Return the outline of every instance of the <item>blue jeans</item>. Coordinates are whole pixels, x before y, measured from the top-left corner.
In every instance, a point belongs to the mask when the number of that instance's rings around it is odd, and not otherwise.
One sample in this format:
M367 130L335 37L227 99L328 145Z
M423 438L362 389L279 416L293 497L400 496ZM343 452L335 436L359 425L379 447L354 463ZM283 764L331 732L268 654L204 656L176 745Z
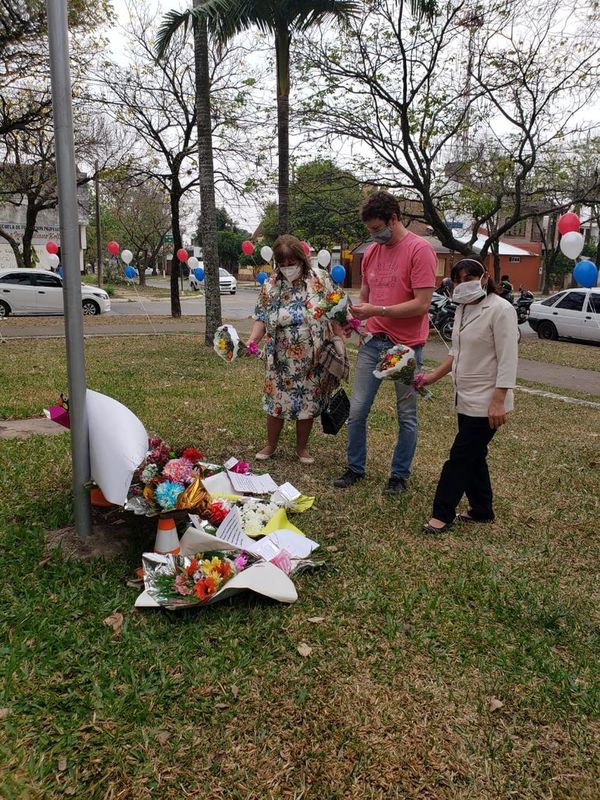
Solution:
M361 475L365 473L367 449L367 419L374 400L382 381L374 377L373 372L382 354L394 344L387 338L374 337L359 349L351 399L351 405L348 423L348 440L347 457L348 467L354 472ZM399 432L392 459L391 476L406 479L410 476L410 469L416 448L418 431L417 410L417 394L412 388L398 381L393 382L396 393L396 404ZM419 371L422 366L422 345L414 348Z

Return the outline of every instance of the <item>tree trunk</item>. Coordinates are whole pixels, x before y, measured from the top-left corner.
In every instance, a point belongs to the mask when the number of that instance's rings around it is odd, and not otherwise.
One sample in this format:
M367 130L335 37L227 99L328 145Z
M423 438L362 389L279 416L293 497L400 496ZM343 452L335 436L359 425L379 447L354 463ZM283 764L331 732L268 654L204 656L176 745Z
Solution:
M139 285L143 288L146 284L145 271L146 271L148 259L148 251L146 248L143 252L143 258L138 262L139 266L138 272L139 276Z
M289 62L290 40L289 32L285 29L276 31L277 96L278 151L278 231L280 235L289 232L289 111L290 67Z
M196 100L198 141L198 157L200 200L200 224L205 274L205 302L206 306L205 341L208 346L212 346L215 331L222 323L218 265L218 247L214 183L209 66L208 59L208 38L206 18L194 19L194 37ZM201 0L194 0L194 9L202 5Z
M23 263L26 268L30 268L33 266L32 261L32 241L35 230L38 211L32 203L28 202L26 213L26 218L25 229L23 233L22 245Z
M18 268L22 268L25 266L23 260L22 254L19 248L18 242L11 236L3 232L0 232L0 237L6 240L11 247Z
M180 220L179 207L180 195L177 190L177 180L172 176L170 197L171 215L173 242L173 256L171 264L170 286L171 304L171 313L172 317L177 318L181 317L181 307L179 291L179 262L176 256L177 250L182 246L180 226Z
M553 213L550 217L548 236L548 246L545 250L543 264L543 271L541 287L543 295L549 295L549 288L550 270L556 259L558 248L554 245L558 215Z

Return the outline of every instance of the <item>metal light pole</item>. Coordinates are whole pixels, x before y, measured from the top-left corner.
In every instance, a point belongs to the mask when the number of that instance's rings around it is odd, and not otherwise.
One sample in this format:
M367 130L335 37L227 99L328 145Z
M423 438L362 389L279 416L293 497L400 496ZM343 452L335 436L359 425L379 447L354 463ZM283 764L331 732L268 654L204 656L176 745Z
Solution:
M86 386L79 248L79 232L76 165L75 160L68 36L67 0L47 0L48 27L55 145L61 244L61 256L64 273L64 311L70 409L72 465L72 486L74 505L75 527L81 537L90 536L92 531L89 494L84 487L90 476L89 442L86 409Z

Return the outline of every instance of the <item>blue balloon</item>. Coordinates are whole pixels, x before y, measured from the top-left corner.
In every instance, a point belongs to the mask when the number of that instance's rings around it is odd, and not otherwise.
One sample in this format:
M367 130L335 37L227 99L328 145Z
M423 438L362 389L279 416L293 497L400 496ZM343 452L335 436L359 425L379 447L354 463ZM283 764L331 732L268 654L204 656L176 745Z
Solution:
M204 280L205 274L204 269L200 267L196 267L194 270L194 275L196 279L200 282Z
M580 287L589 288L595 287L598 279L598 270L596 266L592 261L585 260L577 263L573 271L573 277Z
M135 278L136 274L136 273L135 269L131 266L127 266L124 271L125 276L129 279L131 279Z
M64 277L64 270L62 266L59 266L56 271L56 272L61 278Z
M344 282L346 275L346 270L344 266L339 264L332 268L331 273L331 277L333 281L337 284L341 284Z
M268 276L267 272L262 271L257 274L257 280L260 285L263 285L266 280L267 280Z

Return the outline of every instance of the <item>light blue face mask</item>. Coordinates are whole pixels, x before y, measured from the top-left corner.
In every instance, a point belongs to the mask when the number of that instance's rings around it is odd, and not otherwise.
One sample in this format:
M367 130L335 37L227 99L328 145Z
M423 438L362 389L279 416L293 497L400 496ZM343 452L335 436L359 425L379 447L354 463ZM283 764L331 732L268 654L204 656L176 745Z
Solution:
M371 238L376 244L384 245L388 243L392 237L393 233L389 225L384 228L378 231L371 234Z

